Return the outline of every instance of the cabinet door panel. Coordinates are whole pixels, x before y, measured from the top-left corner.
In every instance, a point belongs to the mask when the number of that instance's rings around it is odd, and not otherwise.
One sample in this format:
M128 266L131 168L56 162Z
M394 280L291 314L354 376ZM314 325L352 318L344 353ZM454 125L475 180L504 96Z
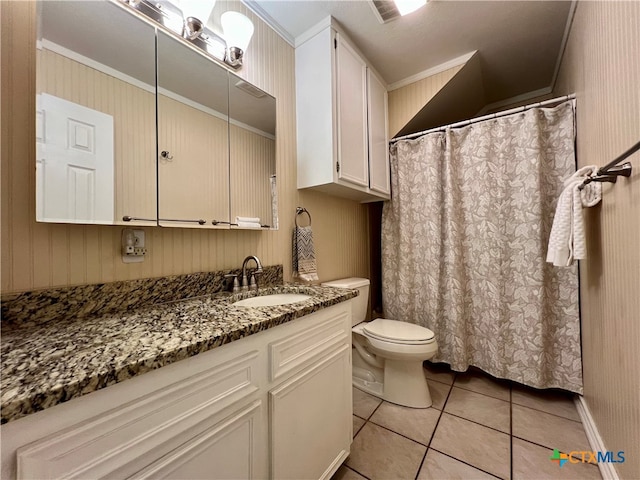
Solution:
M338 179L364 186L368 186L367 133L366 76L367 69L366 64L358 55L349 44L344 41L340 35L336 33L337 46L336 55L338 122L338 158L340 165Z
M259 437L261 402L257 401L247 407L196 436L177 449L130 478L135 479L188 479L197 480L201 479L214 480L236 479L241 480L261 477L256 474L256 444Z
M312 368L290 379L269 393L272 479L329 478L348 455L351 441L352 415L350 348L348 344Z
M373 190L385 194L390 194L390 177L388 151L387 128L387 93L384 86L369 69L367 73L368 83L368 105L369 145L369 187Z

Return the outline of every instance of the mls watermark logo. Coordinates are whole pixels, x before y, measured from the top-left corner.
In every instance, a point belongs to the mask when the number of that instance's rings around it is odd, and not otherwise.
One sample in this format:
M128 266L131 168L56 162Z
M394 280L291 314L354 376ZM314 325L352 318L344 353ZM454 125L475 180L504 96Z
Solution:
M558 462L559 467L563 467L567 462L575 464L582 463L589 463L593 464L604 463L624 463L625 459L624 455L624 451L613 452L609 451L604 452L598 451L572 451L567 454L561 452L557 449L554 449L553 454L550 458L551 462Z

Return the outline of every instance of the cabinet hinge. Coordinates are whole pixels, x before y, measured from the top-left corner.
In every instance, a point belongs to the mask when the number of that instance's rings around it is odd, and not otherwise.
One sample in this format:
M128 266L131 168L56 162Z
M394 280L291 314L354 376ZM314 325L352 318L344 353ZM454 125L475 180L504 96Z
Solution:
M340 166L339 162L336 162L336 170L338 174L340 171Z
M337 40L338 39L334 38L334 49L337 49Z

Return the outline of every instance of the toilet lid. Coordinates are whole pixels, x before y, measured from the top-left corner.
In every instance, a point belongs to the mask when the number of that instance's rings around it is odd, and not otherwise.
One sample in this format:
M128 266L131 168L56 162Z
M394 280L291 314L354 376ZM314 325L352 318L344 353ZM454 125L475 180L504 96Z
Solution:
M434 333L430 330L421 326L404 322L386 319L377 319L365 324L363 328L365 334L377 339L394 343L407 344L422 344L429 343L434 340Z

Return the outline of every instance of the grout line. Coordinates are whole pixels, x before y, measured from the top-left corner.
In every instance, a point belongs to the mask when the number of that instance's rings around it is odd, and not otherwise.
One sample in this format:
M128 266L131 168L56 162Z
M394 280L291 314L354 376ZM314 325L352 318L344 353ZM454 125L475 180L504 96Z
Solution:
M505 400L501 398L490 395L489 394L473 390L461 386L453 385L453 387L461 389L475 393L482 395L499 400L509 402L509 400Z
M353 468L351 467L350 467L344 463L343 464L347 469L351 470L364 478L368 480L372 480L370 478Z
M462 419L483 427L490 429L494 431L508 436L510 434L494 427L489 426L467 418L461 416L447 411L445 412L443 409L443 413L445 413L451 416Z
M425 447L428 447L428 445L412 438L406 435L396 431L388 427L378 424L373 421L369 421L368 423L371 423L376 426L386 430L402 437L413 442Z
M447 383L443 381L435 379L428 377L425 374L425 378L427 381L431 381L436 382L440 384L446 385L450 387L453 386L453 383Z
M431 446L431 450L433 450L439 453L457 461L475 469L485 473L493 477L502 479L496 475L489 472L472 464L455 457L450 454L448 454L432 447Z
M515 405L533 410L555 416L556 417L561 418L582 424L583 423L579 420L575 420L561 415L559 415L543 410L516 402L512 402L516 404Z
M443 414L447 403L453 389L453 384L457 375L458 374L454 373L453 383L449 386L449 390L446 397L441 409L440 408L440 413L428 442L426 451L418 468L416 475L415 480L418 480L418 477L423 466L430 447Z

